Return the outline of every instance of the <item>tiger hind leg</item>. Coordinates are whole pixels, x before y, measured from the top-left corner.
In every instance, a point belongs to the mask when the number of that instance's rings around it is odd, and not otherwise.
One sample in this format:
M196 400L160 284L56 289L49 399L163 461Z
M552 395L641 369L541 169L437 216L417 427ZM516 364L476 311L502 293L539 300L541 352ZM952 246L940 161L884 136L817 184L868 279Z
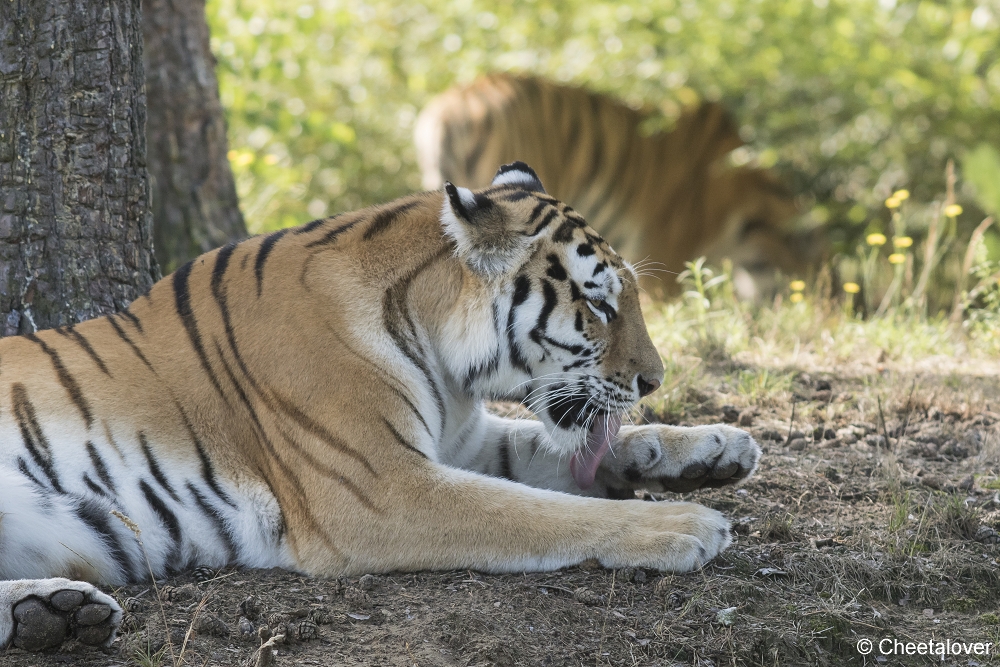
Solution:
M56 648L64 642L74 639L84 644L94 646L108 646L114 641L123 613L119 604L111 597L88 583L61 578L0 581L0 649L14 647L29 651L41 651Z

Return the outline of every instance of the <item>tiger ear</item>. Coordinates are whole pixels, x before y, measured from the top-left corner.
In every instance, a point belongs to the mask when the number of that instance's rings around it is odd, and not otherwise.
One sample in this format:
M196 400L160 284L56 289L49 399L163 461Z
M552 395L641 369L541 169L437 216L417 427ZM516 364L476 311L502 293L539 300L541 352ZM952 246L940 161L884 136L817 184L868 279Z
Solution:
M456 254L472 271L485 278L496 278L506 274L521 264L526 257L529 239L523 235L510 218L504 207L496 204L489 196L446 182L444 186L445 196L441 216L441 221L446 235L453 240L456 246Z
M517 161L512 163L501 166L495 176L492 182L492 186L503 185L515 185L531 191L544 193L546 192L539 178L532 168L523 162Z

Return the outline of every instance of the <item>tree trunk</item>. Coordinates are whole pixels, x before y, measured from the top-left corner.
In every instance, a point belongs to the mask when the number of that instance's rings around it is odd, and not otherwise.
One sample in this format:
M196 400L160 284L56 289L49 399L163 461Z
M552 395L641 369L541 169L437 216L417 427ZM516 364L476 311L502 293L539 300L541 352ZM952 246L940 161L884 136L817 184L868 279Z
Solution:
M151 286L159 274L153 254L145 155L141 17L139 0L107 0L93 3L70 0L4 0L0 6L0 327L4 336L73 323L123 309Z
M155 248L158 261L166 273L172 271L189 259L228 242L244 238L247 232L238 204L234 181L227 157L226 126L218 94L214 57L210 50L204 0L145 0L143 5L148 116L147 132L150 177L152 181Z

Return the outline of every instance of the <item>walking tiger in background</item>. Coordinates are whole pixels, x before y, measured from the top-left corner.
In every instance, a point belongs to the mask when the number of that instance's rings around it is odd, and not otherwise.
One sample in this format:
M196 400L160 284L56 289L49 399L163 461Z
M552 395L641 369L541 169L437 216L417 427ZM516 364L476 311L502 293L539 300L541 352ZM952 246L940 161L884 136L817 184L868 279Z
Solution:
M672 131L645 137L639 132L644 116L612 98L538 79L494 73L480 78L468 86L452 88L430 102L419 116L415 129L417 156L426 189L438 188L446 180L468 188L488 185L495 165L519 159L534 165L551 193L577 210L625 258L635 263L653 261L652 281L644 276L643 287L657 296L678 291L674 276L684 269L684 262L705 255L712 264L728 258L734 262L734 283L741 297L751 299L774 294L776 269L788 274L802 273L818 253L814 240L791 229L797 204L771 173L761 169L727 167L724 157L744 143L723 107L710 102L680 115Z
M622 426L622 414L659 386L665 371L641 318L635 272L571 209L546 194L530 167L518 163L501 169L489 188L476 192L453 186L230 245L201 256L158 283L124 313L0 342L0 645L40 651L68 639L110 645L123 612L114 599L91 584L118 585L199 566L284 567L319 577L454 567L505 573L554 569L594 558L607 567L642 566L680 573L700 566L731 543L728 523L719 512L692 503L648 503L633 499L635 489L684 491L739 482L754 472L761 451L747 432L727 426ZM523 400L539 420L502 419L485 411L484 400ZM142 529L139 545L124 516Z

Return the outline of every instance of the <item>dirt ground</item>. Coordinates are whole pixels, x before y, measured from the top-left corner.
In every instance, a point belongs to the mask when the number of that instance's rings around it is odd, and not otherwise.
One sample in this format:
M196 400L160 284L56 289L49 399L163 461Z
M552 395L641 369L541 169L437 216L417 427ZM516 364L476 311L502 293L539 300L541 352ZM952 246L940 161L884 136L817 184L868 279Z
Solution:
M734 385L734 368L724 364L709 370L709 384L690 390L679 411L646 417L687 424L732 421L751 430L765 451L759 473L745 486L683 495L723 511L734 521L735 545L699 572L665 577L650 569L609 571L587 564L560 572L497 576L468 571L370 576L358 579L320 580L280 571L231 570L191 575L115 591L129 611L120 637L106 653L72 646L41 657L12 650L0 656L4 667L36 665L313 665L432 666L599 665L650 666L933 664L973 666L1000 663L1000 421L1000 378L988 377L917 375L877 370L851 378L789 372L781 390L750 394ZM948 644L949 656L934 655L941 645L927 645L920 656L918 642L965 642L974 653L954 655L964 647ZM992 643L991 655L975 654L974 642ZM873 652L865 657L857 647L871 639Z

